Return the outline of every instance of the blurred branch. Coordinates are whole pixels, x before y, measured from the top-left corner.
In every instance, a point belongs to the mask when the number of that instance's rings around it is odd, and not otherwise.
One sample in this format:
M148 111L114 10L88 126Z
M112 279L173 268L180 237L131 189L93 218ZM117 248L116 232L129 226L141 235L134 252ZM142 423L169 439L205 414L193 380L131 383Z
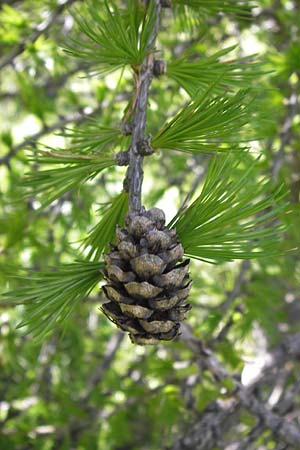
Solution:
M242 292L242 288L246 282L246 277L250 267L250 261L244 260L240 266L240 269L235 279L234 284L232 290L228 292L226 297L224 301L219 305L214 308L221 312L223 317L228 313L232 305L237 298L241 296ZM238 304L233 310L230 315L221 329L218 333L217 336L209 341L209 344L212 348L217 342L221 342L227 335L231 328L234 323L233 317L235 312L241 311L242 305Z
M280 140L281 140L279 149L275 155L273 161L271 171L271 176L277 181L279 172L284 160L285 148L291 140L292 136L292 130L293 120L295 116L299 113L298 108L298 97L296 93L297 92L293 92L288 100L287 105L287 113L280 132Z
M0 7L1 9L2 5L7 4L11 6L12 5L20 1L21 0L0 0Z
M96 387L98 385L107 369L110 367L119 348L125 336L125 334L119 331L118 333L114 334L108 342L106 348L105 354L104 354L102 359L99 364L91 375L91 377L86 381L87 387L85 393L80 400L80 403L85 405L87 402L92 392Z
M21 142L15 146L11 148L7 154L4 157L0 158L0 164L8 164L13 156L19 151L35 143L36 141L44 136L64 127L66 125L73 122L79 124L97 113L102 109L102 104L90 113L84 115L82 111L73 114L69 116L62 117L52 125L48 126L45 125L41 130L34 134L27 137Z
M245 260L240 264L240 269L235 279L233 289L227 293L227 295L225 299L221 304L217 306L217 309L221 312L224 317L227 312L228 312L232 305L232 304L236 298L240 296L242 291L242 286L245 285L247 272L250 266L250 262L246 260Z
M293 385L284 393L283 398L281 398L273 405L272 410L280 411L280 414L283 415L288 412L291 407L293 407L295 400L295 396L299 391L299 381L298 381ZM250 445L254 443L259 436L260 436L264 429L264 425L262 422L258 422L246 436L242 438L238 442L231 444L232 450L248 450Z
M80 124L89 118L94 116L108 106L108 101L104 101L89 113L84 113L84 109L82 109L69 116L60 117L58 121L53 124L49 126L45 125L41 130L34 134L27 137L21 142L15 146L11 148L7 154L0 158L0 164L9 165L10 161L15 154L19 151L31 145L35 144L37 140L71 123ZM128 99L129 94L125 92L125 93L114 96L114 101L122 101Z
M47 21L39 24L30 36L27 37L16 46L9 54L4 56L0 61L0 70L13 62L15 58L25 51L26 48L29 42L32 44L53 25L64 10L67 7L74 3L77 0L67 0L58 6L56 10L52 13Z
M70 77L79 72L85 68L85 64L79 64L70 70L64 73L57 77L53 76L47 77L43 84L37 87L42 90L46 93L49 98L53 98L58 90L68 81ZM14 91L12 92L9 91L0 93L0 101L12 99L16 99L20 95L20 91Z
M139 149L141 143L145 141L147 106L148 104L149 90L153 75L154 53L149 53L144 59L140 72L135 75L135 99L133 103L132 124L132 138L129 150L129 164L125 180L125 185L128 186L129 200L128 212L131 214L139 214L141 210L142 204L143 162L143 156ZM161 5L159 0L155 0L152 4L153 8L153 15L152 19L153 23L153 27L151 33L148 38L147 45L147 49L151 49L155 47L156 39L160 23ZM129 122L126 115L123 123Z
M181 338L194 353L198 356L200 366L210 372L217 381L230 380L233 387L232 400L222 408L217 410L217 414L204 414L202 419L195 424L173 445L172 450L191 450L197 448L197 450L208 450L215 445L218 435L217 431L220 427L225 418L233 414L236 408L242 406L248 410L262 423L264 428L268 428L284 442L292 446L297 450L300 439L300 428L294 423L290 422L273 412L258 400L253 392L253 386L245 387L232 375L223 367L211 351L204 347L203 343L194 337L190 327L185 324L182 328L182 334ZM283 364L285 360L298 359L300 355L300 334L295 334L287 337L280 346L273 351L271 355L271 361L266 367L265 371L262 371L261 376L265 375L266 371ZM257 379L255 386L260 382Z

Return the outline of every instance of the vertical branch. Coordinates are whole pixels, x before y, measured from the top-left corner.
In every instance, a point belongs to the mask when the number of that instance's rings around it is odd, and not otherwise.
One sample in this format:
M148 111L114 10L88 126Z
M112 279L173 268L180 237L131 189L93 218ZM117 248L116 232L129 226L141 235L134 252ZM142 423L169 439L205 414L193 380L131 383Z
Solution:
M129 166L127 174L129 197L129 214L137 214L140 212L142 205L141 197L143 177L143 156L138 148L145 140L146 119L149 87L153 77L153 68L154 56L151 52L145 59L136 76L136 89L135 108L133 116L132 133L132 140L129 152ZM153 48L157 35L159 24L161 7L160 0L150 0L148 7L148 11L154 1L153 10L153 29L148 42L148 48Z

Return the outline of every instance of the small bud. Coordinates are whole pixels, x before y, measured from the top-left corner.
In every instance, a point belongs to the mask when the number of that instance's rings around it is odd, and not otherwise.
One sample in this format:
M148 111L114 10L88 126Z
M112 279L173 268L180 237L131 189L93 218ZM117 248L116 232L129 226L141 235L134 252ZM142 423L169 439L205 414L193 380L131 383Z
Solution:
M155 60L153 64L153 73L155 77L160 77L160 76L165 74L167 66L165 61L161 60Z
M133 129L133 125L132 122L123 122L122 125L122 133L124 136L128 136L132 134Z
M154 153L155 150L151 147L151 140L150 135L143 140L139 141L137 144L137 150L140 156L148 156Z
M126 151L122 151L116 154L115 159L117 165L120 166L125 166L129 165L129 154L128 150Z
M160 0L161 7L164 8L171 8L172 4L171 0Z

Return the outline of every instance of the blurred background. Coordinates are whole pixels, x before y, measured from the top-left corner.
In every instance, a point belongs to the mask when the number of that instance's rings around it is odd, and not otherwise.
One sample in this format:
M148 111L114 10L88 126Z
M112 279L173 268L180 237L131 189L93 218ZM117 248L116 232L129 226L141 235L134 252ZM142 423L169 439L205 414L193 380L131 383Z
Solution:
M15 328L22 318L23 306L12 308L8 302L0 305L0 448L4 450L97 450L149 450L168 449L262 450L300 448L287 433L287 423L300 430L300 386L299 369L300 347L300 258L297 250L280 257L215 265L194 262L191 301L193 308L179 341L151 347L136 347L98 311L103 299L98 288L78 307L62 329L58 328L43 343ZM70 36L75 36L74 21L70 11L75 3L80 10L80 0L57 1L53 0L8 0L0 2L0 286L3 292L18 282L11 279L16 266L42 270L79 259L81 242L99 219L99 209L121 191L125 168L114 168L76 190L69 191L42 211L38 210L40 200L33 195L23 199L22 177L34 165L28 157L35 153L36 141L52 147L63 147L69 139L60 135L65 127L80 129L91 117L103 125L121 122L133 86L132 73L128 72L89 77L80 61L68 57L61 48ZM224 60L258 53L264 72L260 80L251 80L262 87L260 97L267 120L263 123L263 140L252 143L255 151L263 154L259 162L262 175L288 186L292 211L286 218L285 248L295 249L299 245L300 137L300 5L299 0L257 0L250 20L219 14L212 15L202 20L165 10L159 40L160 56L168 60L181 57L191 47L191 58L207 57L222 49L238 45ZM190 191L195 192L201 184L208 157L166 153L150 157L145 164L144 201L147 207L156 206L163 208L170 220ZM153 81L150 93L149 122L154 129L187 100L187 93L166 75Z

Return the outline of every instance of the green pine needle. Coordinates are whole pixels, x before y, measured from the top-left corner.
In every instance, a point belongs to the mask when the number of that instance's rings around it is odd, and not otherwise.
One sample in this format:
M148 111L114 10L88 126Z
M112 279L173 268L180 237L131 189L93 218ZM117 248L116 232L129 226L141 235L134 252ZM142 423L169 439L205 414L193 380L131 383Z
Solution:
M228 14L232 14L239 17L246 18L251 18L251 10L255 5L252 0L174 0L174 5L181 5L190 7L194 9L197 13L202 14L216 14L220 12Z
M212 81L222 77L220 84L215 86L215 92L220 94L227 88L247 88L260 77L267 73L263 69L261 63L255 61L255 55L221 62L221 58L230 53L237 46L233 46L217 52L211 56L203 57L198 60L191 60L186 56L168 63L167 68L167 75L178 83L191 97L195 97L198 91L207 89L211 85Z
M117 225L123 226L124 219L128 209L128 194L124 191L114 198L111 203L106 209L99 223L93 227L89 234L83 243L83 248L89 250L88 259L92 259L95 261L99 260L100 256L107 247L109 243L114 241L116 228Z
M114 165L116 161L110 156L100 156L96 154L82 155L63 150L60 153L51 148L50 151L46 151L38 150L36 157L32 157L31 160L40 165L45 166L60 166L45 170L33 171L27 174L24 178L22 185L28 189L25 196L35 196L42 203L40 208L44 208L67 192L79 187L82 183L95 177L102 171Z
M231 155L214 157L210 164L201 193L191 205L173 219L169 226L175 226L185 251L186 256L209 262L216 262L229 261L235 259L246 259L273 255L279 253L278 245L282 237L284 227L278 219L278 213L283 212L287 205L285 201L286 192L281 185L273 190L268 180L258 180L256 171L257 161L252 162L248 168L240 172L238 170L242 160Z
M152 148L168 149L191 153L208 153L214 151L224 151L228 150L228 145L232 145L236 146L240 143L249 141L259 138L247 127L255 110L255 101L249 90L242 90L231 96L222 96L214 94L214 88L219 83L215 83L208 88L204 93L198 93L195 99L190 101L186 106L177 113L175 117L165 124L162 128L152 139Z
M91 119L85 123L84 127L72 129L73 128L67 128L60 135L71 140L72 153L76 153L83 154L92 153L96 154L105 152L111 148L124 143L124 148L127 147L128 138L126 139L121 133L119 128L99 125L97 120Z
M137 66L141 64L147 54L153 50L148 44L153 29L154 11L154 2L151 2L147 10L140 7L138 0L133 0L128 2L128 8L124 11L112 2L104 2L104 8L99 7L98 3L94 1L89 1L86 6L80 7L80 11L74 12L74 18L81 33L85 36L85 40L79 39L70 39L70 45L65 46L65 50L69 55L83 60L91 74L98 74L107 73L126 66Z
M37 273L29 270L26 276L15 277L20 281L21 286L17 289L3 294L0 302L10 302L13 306L21 304L25 306L24 318L17 328L23 327L27 328L26 333L31 333L36 337L42 339L58 325L64 322L73 311L76 306L89 295L92 290L102 278L102 273L103 263L83 261L63 265L52 271L42 272Z

